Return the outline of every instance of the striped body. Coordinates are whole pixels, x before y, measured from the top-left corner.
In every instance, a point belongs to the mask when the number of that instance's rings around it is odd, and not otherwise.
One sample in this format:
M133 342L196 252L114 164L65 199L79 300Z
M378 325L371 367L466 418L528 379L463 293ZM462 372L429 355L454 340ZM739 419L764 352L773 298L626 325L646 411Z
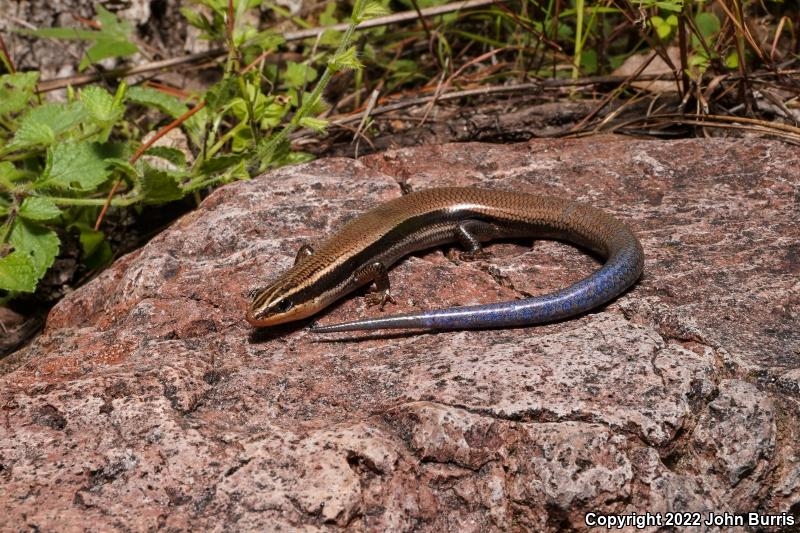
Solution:
M467 188L435 188L409 194L382 204L349 222L308 257L300 258L296 264L270 285L256 294L247 316L248 322L258 326L273 325L310 316L345 295L370 282L366 266L377 264L387 268L409 253L466 238L481 242L498 238L532 237L564 240L588 248L606 259L605 266L587 278L552 294L515 301L453 308L377 318L336 325L316 327L314 331L323 332L394 328L461 329L527 325L557 320L587 311L616 297L636 281L643 270L643 252L638 240L627 225L600 210L569 200L507 191Z

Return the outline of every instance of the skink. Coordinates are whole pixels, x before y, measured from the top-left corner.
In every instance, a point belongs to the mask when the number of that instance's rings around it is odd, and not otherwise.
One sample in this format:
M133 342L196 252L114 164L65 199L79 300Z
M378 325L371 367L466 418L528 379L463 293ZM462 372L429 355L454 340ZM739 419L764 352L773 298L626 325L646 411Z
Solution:
M338 324L311 327L318 333L399 328L452 330L530 325L554 321L582 313L608 302L629 288L642 275L644 259L643 250L635 234L627 225L601 210L566 199L499 190L448 187L429 189L411 193L380 205L352 220L315 250L303 245L292 267L268 286L252 292L253 299L245 318L254 326L271 326L311 316L359 287L374 282L377 291L367 294L368 303L383 305L391 301L387 269L405 255L424 249L458 241L466 250L462 257L471 259L483 256L481 243L492 239L528 237L564 240L586 248L605 258L605 264L590 276L566 288L546 295L505 302L466 306L387 316Z

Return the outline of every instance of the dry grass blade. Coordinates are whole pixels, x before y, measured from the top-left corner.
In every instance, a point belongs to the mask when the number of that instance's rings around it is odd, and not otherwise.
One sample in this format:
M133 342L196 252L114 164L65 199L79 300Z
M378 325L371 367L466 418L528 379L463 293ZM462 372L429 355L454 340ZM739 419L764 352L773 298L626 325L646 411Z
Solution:
M573 132L579 131L622 91L629 87L631 83L637 79L657 55L654 51L640 66L617 87L613 90L608 92L597 106L570 130Z
M631 126L648 127L666 126L679 124L713 128L739 130L770 136L778 137L793 144L800 145L800 128L778 123L744 117L736 117L715 115L671 114L660 114L647 117L637 117L615 125L605 131L612 132L618 132L629 129Z

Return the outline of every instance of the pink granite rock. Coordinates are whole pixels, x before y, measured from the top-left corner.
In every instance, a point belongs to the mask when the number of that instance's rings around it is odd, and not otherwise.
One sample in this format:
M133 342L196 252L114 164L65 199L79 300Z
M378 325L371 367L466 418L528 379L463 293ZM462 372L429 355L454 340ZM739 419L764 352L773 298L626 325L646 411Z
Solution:
M319 529L461 531L586 529L587 512L617 515L680 511L782 514L800 512L800 281L800 154L777 141L714 139L654 142L608 137L505 145L463 144L405 149L353 160L329 159L283 169L217 190L195 211L65 299L51 312L45 332L31 345L0 364L0 529L90 530L315 530ZM567 196L601 207L630 222L638 230L648 259L642 282L612 304L581 317L540 327L411 335L400 333L324 338L313 336L300 324L257 333L243 321L247 292L288 268L300 243L317 241L372 204L400 195L400 182L419 188L438 185L475 185ZM494 244L491 260L454 264L438 249L403 260L390 274L398 304L390 312L509 299L553 290L586 276L597 264L581 252L557 242ZM380 313L356 296L337 304L319 318L325 323Z

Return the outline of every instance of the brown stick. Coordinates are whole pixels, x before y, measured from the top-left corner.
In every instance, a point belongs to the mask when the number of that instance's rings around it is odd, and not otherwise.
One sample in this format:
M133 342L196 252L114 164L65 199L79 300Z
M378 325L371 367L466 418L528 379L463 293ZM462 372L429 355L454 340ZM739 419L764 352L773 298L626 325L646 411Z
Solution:
M149 148L157 141L173 129L177 127L193 115L206 106L205 101L203 101L159 130L153 137L139 147L129 160L129 164L134 164L143 154ZM98 230L116 192L122 180L118 178L113 185L101 210L96 221L94 229Z

